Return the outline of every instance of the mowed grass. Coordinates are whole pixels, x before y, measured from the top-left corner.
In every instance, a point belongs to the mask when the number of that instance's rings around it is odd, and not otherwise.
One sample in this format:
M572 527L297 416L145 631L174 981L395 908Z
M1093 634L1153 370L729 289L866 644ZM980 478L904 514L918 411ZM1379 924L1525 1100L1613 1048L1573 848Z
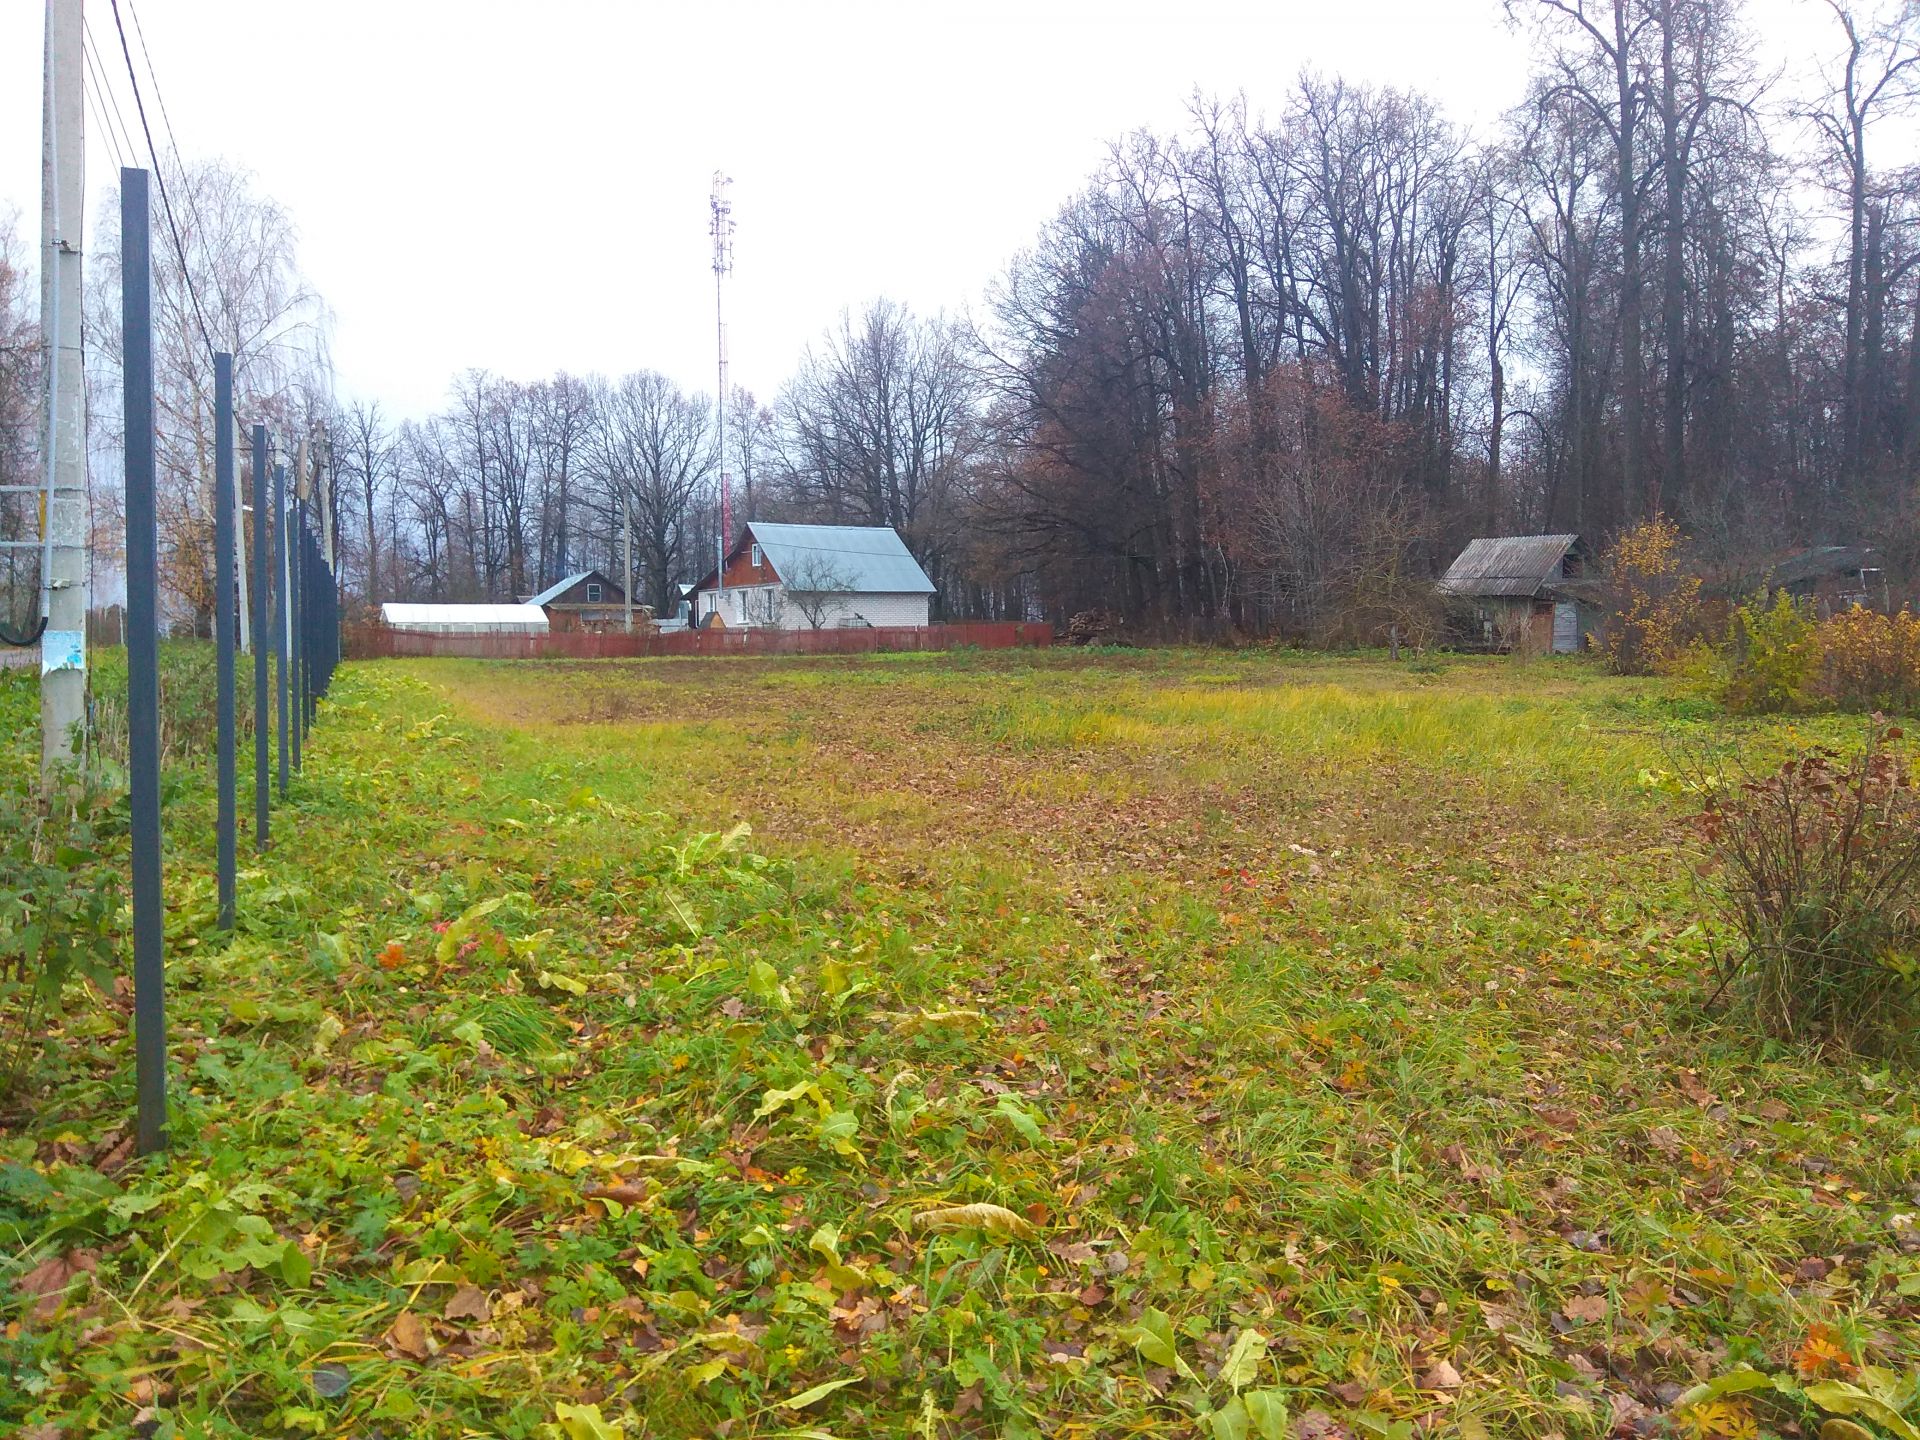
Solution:
M18 1304L7 1420L91 1428L147 1421L183 1434L1491 1436L1790 1433L1819 1419L1798 1394L1768 1389L1673 1411L1686 1388L1747 1366L1793 1382L1920 1365L1920 1122L1911 1075L1775 1047L1704 1003L1687 800L1672 780L1675 745L1734 745L1757 757L1846 727L1723 726L1664 683L1607 679L1579 664L1457 661L1424 673L1380 661L1180 651L611 663L389 662L344 670L274 852L244 879L240 937L209 934L205 850L184 821L175 865L176 1151L147 1169L110 1154L128 1096L121 1000L81 1013L48 1059L35 1126L10 1142L0 1201L21 1269L66 1254L92 1267L58 1311Z

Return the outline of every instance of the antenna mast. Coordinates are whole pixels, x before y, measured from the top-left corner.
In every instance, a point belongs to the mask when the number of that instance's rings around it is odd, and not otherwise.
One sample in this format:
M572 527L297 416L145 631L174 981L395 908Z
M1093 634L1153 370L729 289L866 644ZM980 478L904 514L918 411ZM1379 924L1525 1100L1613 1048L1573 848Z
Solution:
M727 188L733 182L721 171L714 172L710 204L710 230L713 248L712 268L715 276L718 386L716 405L716 426L719 456L719 492L720 512L717 548L715 610L717 614L724 589L724 564L732 530L731 487L726 446L726 413L728 382L728 363L723 301L723 278L732 271L734 222Z

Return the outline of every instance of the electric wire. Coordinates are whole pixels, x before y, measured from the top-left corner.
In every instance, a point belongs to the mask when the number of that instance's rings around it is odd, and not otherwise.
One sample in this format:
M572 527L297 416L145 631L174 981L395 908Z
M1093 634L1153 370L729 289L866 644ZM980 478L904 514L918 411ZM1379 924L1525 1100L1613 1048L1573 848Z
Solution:
M121 152L129 159L136 157L138 153L132 141L131 129L119 104L117 92L108 81L113 71L91 31L90 24L83 18L85 46L90 64L96 79L96 88L103 99L100 103L122 140Z
M163 91L144 36L144 28L133 0L127 0L128 9L153 87L156 101L177 169L184 180L185 166L165 101ZM197 232L204 237L208 232L198 212L197 199L193 188L188 186L184 188L184 203ZM219 275L216 269L211 275L216 298L220 303L223 314L232 314Z
M111 98L102 75L95 50L90 41L83 48L85 62L91 81L85 88L90 111L95 117L98 128L104 136L117 167L126 168L125 152L120 138L111 121L108 103Z
M119 0L110 0L123 56L133 91L134 102L156 178L175 251L199 332L211 365L215 351L199 296L192 278L164 174L153 139L120 11Z

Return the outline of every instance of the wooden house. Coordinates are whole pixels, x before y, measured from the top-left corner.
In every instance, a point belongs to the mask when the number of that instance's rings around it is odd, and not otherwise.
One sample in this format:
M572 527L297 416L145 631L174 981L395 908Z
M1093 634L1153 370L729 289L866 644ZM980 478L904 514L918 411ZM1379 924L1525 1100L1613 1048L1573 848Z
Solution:
M1769 597L1782 590L1826 617L1857 605L1874 610L1890 607L1890 596L1879 553L1865 545L1823 545L1804 550L1779 563L1767 574L1766 587Z
M623 587L598 569L589 569L569 576L523 601L544 610L553 632L615 629L624 623L626 595Z
M1578 651L1600 620L1587 571L1590 558L1579 536L1572 534L1476 538L1457 556L1437 585L1455 615L1461 639L1472 646L1498 650L1522 649L1539 653L1570 653Z

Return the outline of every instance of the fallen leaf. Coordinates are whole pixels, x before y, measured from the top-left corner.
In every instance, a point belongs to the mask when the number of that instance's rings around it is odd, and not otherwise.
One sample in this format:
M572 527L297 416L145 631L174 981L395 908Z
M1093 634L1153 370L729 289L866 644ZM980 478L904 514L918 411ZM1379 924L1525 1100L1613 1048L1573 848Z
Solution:
M386 1337L394 1349L417 1360L426 1360L432 1352L432 1344L421 1318L413 1311L403 1311L395 1320Z
M1607 1318L1610 1308L1607 1298L1603 1295L1586 1296L1581 1295L1569 1298L1563 1305L1563 1311L1569 1320L1580 1322L1600 1322Z
M1460 1388L1462 1384L1462 1378L1454 1366L1443 1358L1435 1362L1419 1380L1419 1388L1425 1390L1452 1390Z
M940 1232L965 1229L982 1229L992 1236L1009 1236L1021 1239L1036 1239L1036 1230L1030 1222L1012 1210L992 1203L975 1203L963 1205L940 1207L916 1214L911 1221L914 1229Z
M468 1319L485 1322L491 1318L491 1304L483 1291L473 1285L461 1285L450 1298L443 1309L443 1317L449 1320Z
M74 1250L64 1256L50 1258L21 1275L14 1284L23 1296L37 1297L32 1313L35 1318L46 1319L56 1314L81 1273L93 1273L97 1265L97 1256L88 1251Z

